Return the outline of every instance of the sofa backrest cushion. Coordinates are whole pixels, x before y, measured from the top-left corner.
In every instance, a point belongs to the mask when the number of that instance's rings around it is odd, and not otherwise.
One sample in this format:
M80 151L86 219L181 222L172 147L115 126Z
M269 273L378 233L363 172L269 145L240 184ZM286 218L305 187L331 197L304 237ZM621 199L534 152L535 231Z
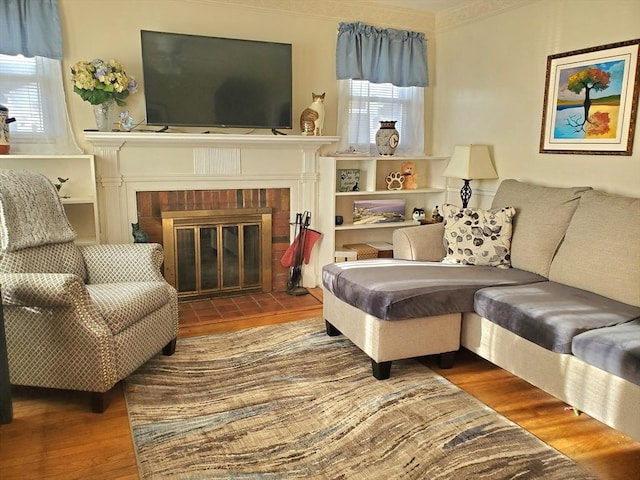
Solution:
M502 181L492 202L492 208L497 208L511 206L515 208L516 214L513 220L513 230L511 248L511 265L516 268L532 272L547 277L552 260L563 238L569 223L576 209L581 195L591 187L577 187L565 188L541 186L529 184L511 179Z
M640 306L640 198L625 197L596 191L591 191L584 194L569 226L564 240L551 266L548 279L586 290L635 306Z

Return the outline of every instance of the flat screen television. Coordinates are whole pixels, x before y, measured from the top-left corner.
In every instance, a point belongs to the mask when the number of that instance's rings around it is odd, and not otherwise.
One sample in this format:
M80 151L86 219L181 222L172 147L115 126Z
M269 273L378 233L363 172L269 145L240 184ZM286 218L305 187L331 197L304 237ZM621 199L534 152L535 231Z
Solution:
M142 30L141 35L142 56L147 124L158 126L202 126L256 128L292 128L292 44L148 31Z

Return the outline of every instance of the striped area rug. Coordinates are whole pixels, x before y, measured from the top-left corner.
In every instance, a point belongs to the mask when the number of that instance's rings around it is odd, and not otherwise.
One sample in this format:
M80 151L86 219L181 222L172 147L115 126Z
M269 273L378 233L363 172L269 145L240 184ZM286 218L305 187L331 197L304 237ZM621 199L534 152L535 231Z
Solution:
M143 479L278 479L301 478L328 479L581 479L590 478L575 463L415 360L394 362L390 380L380 381L373 379L368 358L343 337L327 337L321 318L180 340L173 357L156 356L126 380L125 391L140 475Z

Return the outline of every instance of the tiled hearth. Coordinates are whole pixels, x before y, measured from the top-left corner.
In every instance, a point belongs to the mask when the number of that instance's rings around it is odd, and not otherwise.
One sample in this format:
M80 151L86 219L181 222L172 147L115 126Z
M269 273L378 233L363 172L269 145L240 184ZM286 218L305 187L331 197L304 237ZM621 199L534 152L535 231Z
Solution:
M279 263L289 244L290 230L290 198L289 189L277 188L259 189L196 190L166 191L140 191L136 193L139 226L148 234L148 241L163 244L161 212L174 211L207 210L245 208L259 208L266 207L272 209L272 289L276 292L285 290L289 271Z
M180 326L196 326L200 324L206 324L224 322L243 317L285 313L291 311L317 307L321 305L320 301L312 295L291 296L283 292L273 292L238 296L236 297L209 299L179 302Z

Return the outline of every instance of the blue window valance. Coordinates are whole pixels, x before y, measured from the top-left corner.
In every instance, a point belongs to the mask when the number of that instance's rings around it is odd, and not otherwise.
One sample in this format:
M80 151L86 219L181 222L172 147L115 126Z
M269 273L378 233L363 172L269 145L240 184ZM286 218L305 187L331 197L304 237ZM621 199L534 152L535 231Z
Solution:
M361 22L351 23L340 22L338 32L336 62L336 69L337 79L347 79L366 80L373 83L390 83L396 86L405 87L415 86L422 87L428 86L428 73L426 40L423 33L391 29L383 29L368 25Z
M11 55L22 55L26 57L33 57L38 56L61 60L63 56L63 47L58 4L58 0L1 0L0 5L0 54Z

